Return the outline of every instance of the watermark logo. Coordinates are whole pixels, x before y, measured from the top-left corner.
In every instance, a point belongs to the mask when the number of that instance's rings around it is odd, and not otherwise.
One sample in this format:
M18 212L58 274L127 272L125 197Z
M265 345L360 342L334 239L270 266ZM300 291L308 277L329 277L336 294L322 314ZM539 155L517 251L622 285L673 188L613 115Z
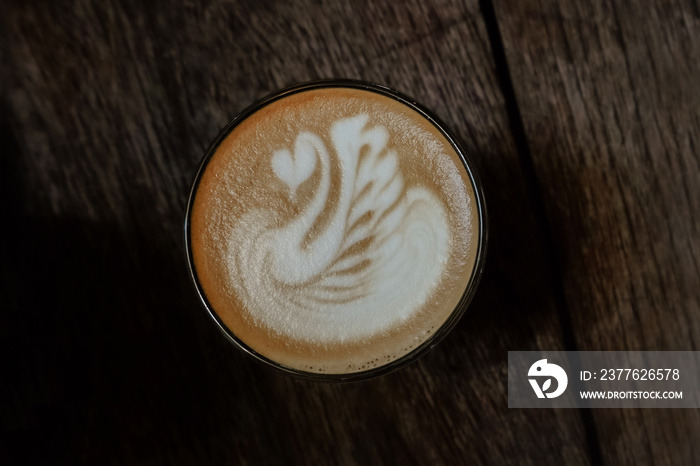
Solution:
M528 372L529 381L538 398L555 398L561 395L566 389L568 382L568 378L566 372L559 366L555 364L547 363L547 359L542 359L535 362L530 368ZM554 391L548 392L552 385L552 379L555 379L557 383ZM543 383L541 386L536 378L542 379Z

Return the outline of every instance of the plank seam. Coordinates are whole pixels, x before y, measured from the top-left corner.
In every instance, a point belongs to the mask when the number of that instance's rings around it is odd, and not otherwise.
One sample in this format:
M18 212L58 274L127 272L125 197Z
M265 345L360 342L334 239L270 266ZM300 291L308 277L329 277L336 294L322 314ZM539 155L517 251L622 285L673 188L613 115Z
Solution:
M533 204L533 214L539 235L547 245L555 246L553 231L546 213L542 188L537 177L529 146L527 135L519 107L495 10L492 0L478 0L487 32L496 74L506 109L510 130L514 140L522 170L527 192ZM554 300L558 315L565 347L569 351L577 351L575 333L566 301L563 282L555 277L561 277L561 266L557 253L551 248L545 248L545 258ZM592 464L603 464L602 451L598 434L592 414L587 410L578 410L584 427L589 458Z

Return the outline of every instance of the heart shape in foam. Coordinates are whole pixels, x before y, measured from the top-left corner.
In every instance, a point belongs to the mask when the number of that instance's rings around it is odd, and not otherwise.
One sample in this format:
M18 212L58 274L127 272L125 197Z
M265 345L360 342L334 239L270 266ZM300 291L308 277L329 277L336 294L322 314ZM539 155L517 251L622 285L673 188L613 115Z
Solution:
M311 142L301 136L297 138L293 156L288 149L279 150L274 153L272 159L272 168L277 177L285 183L289 188L293 197L297 188L313 174L316 166L316 155L314 147Z

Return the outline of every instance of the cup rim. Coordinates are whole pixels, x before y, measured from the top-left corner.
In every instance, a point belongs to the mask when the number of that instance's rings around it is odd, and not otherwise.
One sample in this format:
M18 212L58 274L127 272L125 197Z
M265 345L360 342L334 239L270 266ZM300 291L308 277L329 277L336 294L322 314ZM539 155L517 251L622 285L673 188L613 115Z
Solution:
M208 313L229 341L240 350L262 363L292 376L306 380L329 382L352 382L368 380L394 372L414 362L433 348L451 332L466 311L476 292L484 270L488 239L488 219L482 184L471 160L459 141L433 113L408 96L385 86L366 81L347 79L323 79L301 83L281 89L258 100L236 115L218 134L204 153L192 182L186 207L184 227L185 250L190 277L200 299ZM429 121L447 140L456 152L465 168L471 184L475 199L479 223L476 256L471 274L462 296L449 316L429 338L408 353L384 365L362 371L344 374L311 372L286 366L257 352L236 336L220 318L207 298L198 277L194 263L191 244L191 218L194 199L203 174L209 162L224 139L243 121L257 111L274 102L297 93L325 88L346 88L370 91L393 99L407 106Z

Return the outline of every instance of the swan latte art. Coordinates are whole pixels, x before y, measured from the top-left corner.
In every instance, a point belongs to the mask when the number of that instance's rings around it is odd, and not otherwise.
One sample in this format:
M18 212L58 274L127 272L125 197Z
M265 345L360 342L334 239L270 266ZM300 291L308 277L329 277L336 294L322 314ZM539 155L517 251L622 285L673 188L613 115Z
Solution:
M460 156L441 131L418 111L392 97L370 90L343 86L302 89L267 102L235 123L204 162L191 202L189 239L194 273L211 310L237 342L274 363L296 371L321 374L353 374L384 366L412 352L436 333L458 307L472 278L477 260L480 220L474 187Z

